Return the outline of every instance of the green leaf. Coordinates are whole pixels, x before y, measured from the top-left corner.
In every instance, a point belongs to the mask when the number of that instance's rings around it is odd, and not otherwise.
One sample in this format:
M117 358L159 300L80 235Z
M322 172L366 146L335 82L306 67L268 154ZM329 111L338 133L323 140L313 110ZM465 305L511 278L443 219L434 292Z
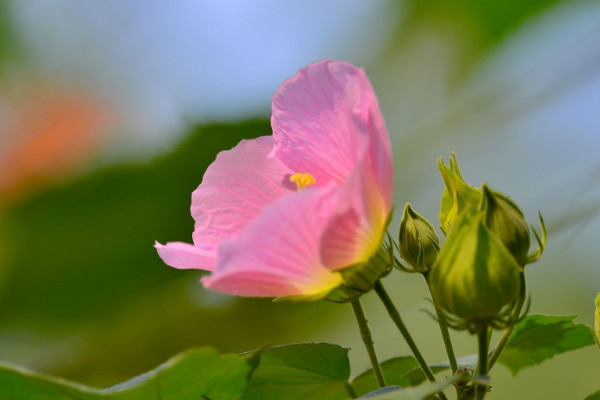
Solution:
M586 397L584 400L600 400L600 390Z
M387 383L405 387L417 385L423 381L418 375L411 378L408 375L413 369L418 368L418 362L411 356L404 356L386 360L381 363L381 367ZM371 392L378 388L372 369L368 369L353 379L351 383L358 394L363 394Z
M512 371L515 375L523 368L535 365L558 354L590 345L594 343L594 338L590 329L585 325L571 322L577 315L567 316L547 316L535 314L528 316L516 325L505 349L497 360Z
M472 371L476 370L476 366L478 361L478 354L469 354L471 355L464 356L457 358L457 362L458 366L462 368L466 368ZM439 368L444 367L446 369L450 368L450 364L448 360L440 363L432 364L430 366L435 372L435 368Z
M393 392L405 389L397 385L393 385L391 386L385 386L370 392L358 398L372 398L386 393Z
M382 370L387 383L391 385L397 385L404 388L416 386L425 381L426 377L414 357L410 356L403 356L389 359L381 363ZM376 391L378 386L371 368L356 377L351 381L352 386L359 395ZM475 370L478 354L471 354L457 359L458 365L464 367ZM447 361L429 365L434 374L450 369L450 363Z
M38 374L7 364L0 364L0 388L2 388L2 399L11 400L27 399L44 400L154 400L187 400L209 398L213 400L230 400L241 399L247 387L248 377L255 365L255 359L230 355L221 355L212 348L201 348L191 350L174 357L154 370L146 373L121 384L105 389L96 389L58 378Z
M426 377L413 356L403 356L386 360L380 364L387 383L404 387L410 387L418 385L426 380ZM362 394L372 392L378 388L372 369L368 369L353 379L351 383L357 393ZM440 365L430 366L435 374L448 368L448 366Z
M600 349L600 293L598 293L598 294L595 301L596 306L595 315L595 335L596 343L599 349Z
M11 18L13 13L9 2L0 2L0 77L9 80L11 75L5 73L11 69L5 67L17 66L21 67L21 64L25 61L23 52L21 39L18 35L17 25L15 23L14 18Z
M348 387L348 381L350 374L350 367L348 357L348 348L326 343L302 343L268 348L262 352L259 368L253 373L245 400L267 400L271 399L282 400L309 399L330 400L337 400L347 398L349 394Z
M493 1L461 0L435 0L426 1L410 0L409 9L413 12L410 16L413 25L423 19L437 21L441 18L445 18L446 22L460 28L469 30L475 36L469 40L476 45L471 51L480 54L502 42L502 39L511 34L521 26L524 22L558 3L561 0L535 0L523 1L515 0Z
M432 383L428 383L412 388L405 389L401 388L395 389L392 387L386 387L362 397L360 398L368 398L374 400L421 400L430 399L434 394L438 393L451 384L463 378L461 375L451 377L445 380Z

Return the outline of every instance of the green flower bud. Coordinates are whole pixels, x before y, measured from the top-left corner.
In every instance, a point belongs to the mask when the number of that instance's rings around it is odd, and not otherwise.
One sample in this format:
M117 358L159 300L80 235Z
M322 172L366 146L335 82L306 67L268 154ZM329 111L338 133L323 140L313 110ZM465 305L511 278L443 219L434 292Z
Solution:
M511 199L501 193L490 190L485 183L482 187L483 198L481 208L485 215L484 222L487 228L496 235L514 257L520 266L524 266L527 262L530 243L529 228L521 210Z
M483 325L502 328L510 312L511 306L518 297L520 286L520 274L522 270L514 258L496 236L485 226L483 213L465 214L456 220L429 274L429 284L433 298L437 305L445 311L450 318L456 319L455 328L476 331Z
M455 219L465 212L477 212L481 199L481 191L471 186L463 180L455 154L453 153L449 160L449 166L445 166L442 158L438 159L437 164L441 175L444 181L445 187L441 200L441 205L439 217L442 231L447 234Z
M404 208L404 212L399 231L399 250L401 257L405 260L418 272L424 272L428 271L435 261L440 248L438 236L436 234L432 225L423 217L412 209L408 202Z

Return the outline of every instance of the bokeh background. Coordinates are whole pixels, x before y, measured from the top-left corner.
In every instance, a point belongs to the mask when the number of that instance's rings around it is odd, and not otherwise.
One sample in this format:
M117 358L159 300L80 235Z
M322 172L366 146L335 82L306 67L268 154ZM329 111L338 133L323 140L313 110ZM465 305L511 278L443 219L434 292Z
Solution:
M456 151L466 180L476 185L484 181L519 201L532 223L539 208L544 214L550 231L548 249L541 262L526 267L532 298L531 311L557 315L579 314L578 322L593 324L593 300L600 287L600 222L600 3L596 1L522 0L436 0L226 1L6 0L0 3L0 359L98 387L111 385L152 368L180 350L208 344L226 352L240 352L264 346L299 341L328 341L350 346L354 375L369 367L349 306L323 302L308 304L273 303L263 299L240 299L206 291L198 284L199 271L177 271L164 266L152 247L154 241L190 240L193 224L189 211L190 196L217 153L244 139L269 134L270 98L281 82L306 64L325 58L343 59L366 69L377 93L389 130L396 162L395 199L397 210L406 202L435 222L442 185L434 161ZM499 365L493 372L491 399L522 398L580 399L598 389L597 381L589 378L600 370L600 355L594 347L563 355L513 377ZM436 325L422 309L430 308L425 287L418 277L394 272L385 282L429 362L443 361L444 352ZM366 295L365 304L381 359L409 352L375 297ZM475 353L475 340L465 333L453 333L459 355ZM390 230L398 229L397 217Z

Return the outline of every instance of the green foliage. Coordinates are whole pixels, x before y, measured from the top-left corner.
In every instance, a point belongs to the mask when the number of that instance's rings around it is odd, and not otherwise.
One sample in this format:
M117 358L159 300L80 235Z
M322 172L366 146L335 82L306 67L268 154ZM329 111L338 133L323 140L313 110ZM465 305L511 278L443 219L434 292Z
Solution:
M600 400L600 391L598 391L586 397L584 400Z
M413 387L421 384L426 381L426 377L416 360L411 356L402 356L389 359L381 363L382 370L387 382L404 388ZM371 368L353 379L351 383L357 393L367 393L376 391L377 385ZM467 368L474 371L477 363L477 354L466 356L457 359L459 367ZM450 363L448 361L429 365L434 374L450 369Z
M426 377L422 370L419 366L415 358L411 356L404 356L385 360L381 365L386 382L403 387L409 387L418 385L425 381ZM367 393L377 390L377 384L372 369L369 369L353 379L351 383L357 393ZM431 367L432 371L436 373L447 369L450 366L436 365Z
M593 344L594 340L592 332L586 325L573 323L574 316L546 316L538 314L528 316L516 325L507 345L498 360L516 375L521 369L538 364L547 359L564 352L581 348Z
M460 368L466 368L472 371L475 371L478 360L478 354L470 354L470 355L459 357L457 359L457 363ZM429 366L435 371L439 371L443 370L442 367L445 369L449 369L450 365L449 361L444 361L444 362L433 364Z
M9 400L24 399L47 400L184 400L209 399L213 400L260 399L294 400L299 399L339 400L351 398L378 389L368 377L370 370L358 376L351 385L348 381L350 374L348 348L326 343L302 343L275 347L239 356L221 355L213 349L207 347L190 350L175 357L151 371L107 389L97 389L62 379L38 374L7 364L0 364L0 398ZM370 398L381 399L416 400L426 399L461 377L454 377L440 382L399 390L398 385L366 395ZM425 377L420 370L416 373L416 361L411 357L400 357L384 362L384 371L394 384L413 386L424 381Z
M595 337L599 350L600 348L600 293L598 293L598 294L595 301L596 306L595 313Z
M476 49L480 52L487 50L497 44L505 37L516 30L525 20L543 11L560 2L560 0L533 0L527 1L515 0L493 1L465 0L432 0L426 1L412 0L415 15L410 17L419 19L430 18L444 18L459 24L461 28L470 32L470 37L475 40Z
M381 367L386 381L403 387L410 386L421 383L425 377L418 377L416 380L412 381L408 375L413 369L418 367L418 364L414 357L410 356L405 356L389 359L381 363ZM352 380L352 385L358 393L366 393L374 391L377 389L377 385L372 368L362 373Z
M259 366L253 374L245 400L252 400L290 400L316 398L323 400L338 400L348 397L348 381L350 374L350 367L348 357L348 348L326 343L302 343L268 348L262 352Z
M303 343L274 347L264 350L261 356L260 365L253 374L245 399L250 400L291 400L302 399L339 400L366 394L378 389L371 369L362 373L349 383L350 369L348 358L348 349L328 343ZM406 387L415 386L425 381L425 377L412 356L392 358L381 364L388 383ZM428 383L422 386L372 396L376 399L418 400L427 398L458 379L454 378L433 384ZM433 367L435 372L446 369L446 366Z
M254 367L256 360L250 357L223 356L210 348L201 348L188 351L175 357L151 371L123 383L107 389L96 389L61 379L40 375L5 364L0 364L0 384L2 399L69 400L75 399L82 400L178 400L190 399L232 400L241 399L247 387L248 378Z
M0 2L0 83L3 83L2 80L4 73L3 69L9 66L8 64L18 61L22 56L14 29L14 24L10 17L12 17L9 2Z
M420 400L431 399L431 397L453 383L461 379L461 376L454 376L444 380L432 383L428 383L412 388L389 388L389 391L387 387L360 398L367 398L375 400Z

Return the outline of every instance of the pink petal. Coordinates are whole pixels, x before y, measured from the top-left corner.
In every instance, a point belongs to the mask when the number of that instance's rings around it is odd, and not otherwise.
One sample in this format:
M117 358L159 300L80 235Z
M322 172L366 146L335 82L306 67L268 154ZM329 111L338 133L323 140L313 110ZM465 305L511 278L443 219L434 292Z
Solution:
M366 261L376 252L380 245L385 231L387 219L390 211L390 205L386 193L379 188L369 168L364 167L366 160L357 165L353 175L342 189L337 214L331 218L323 234L321 252L323 263L329 268L334 270L346 267L357 263Z
M219 263L212 275L203 279L204 285L208 288L242 296L256 296L275 297L301 295L322 297L341 283L341 276L323 266L320 259L320 238L329 218L337 205L339 194L339 188L332 186L325 188L308 188L280 200L276 203L265 208L259 217L236 238L224 242L219 250Z
M367 174L372 174L368 177L362 177L370 183L374 183L382 197L388 210L391 209L393 193L393 174L394 170L393 161L389 139L383 118L379 110L376 102L377 112L373 112L367 122L369 129L370 137L368 154L365 160L367 164L362 167L368 169Z
M196 246L216 250L223 240L234 237L259 214L265 205L270 204L287 194L296 190L295 185L288 179L293 173L278 160L266 157L273 145L272 137L266 136L251 140L243 140L232 150L221 152L207 170L199 187L193 192L191 212L195 220L195 228L193 239Z
M159 255L167 265L180 269L203 269L211 271L214 267L216 255L215 251L208 250L197 247L191 244L179 242L171 242L164 245L156 242L155 245Z
M324 185L333 180L342 184L349 178L356 165L364 156L366 147L368 154L368 167L372 168L378 185L387 189L391 200L392 164L388 135L372 88L363 70L341 61L325 60L310 65L285 81L274 95L272 109L273 115L271 120L275 145L271 156L279 159L295 172L308 172L314 176L318 185Z

